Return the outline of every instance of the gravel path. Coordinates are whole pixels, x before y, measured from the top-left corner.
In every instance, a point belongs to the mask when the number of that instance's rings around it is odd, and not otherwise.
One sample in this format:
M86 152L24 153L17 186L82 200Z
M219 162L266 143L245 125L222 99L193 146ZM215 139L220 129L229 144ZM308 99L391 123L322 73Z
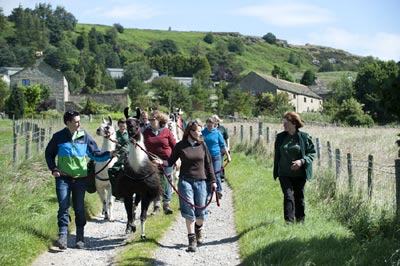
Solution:
M199 265L216 266L227 265L231 266L240 265L239 251L234 223L232 199L232 194L230 188L224 182L224 194L219 208L214 201L209 207L210 213L204 225L204 242L195 253L185 252L188 241L184 219L179 214L176 221L165 234L159 243L160 247L154 251L155 266L194 265ZM73 248L75 241L75 232L71 233L68 237L68 250L62 250L56 247L51 247L48 252L44 253L33 262L32 266L95 266L114 265L113 261L116 254L122 250L128 238L124 232L125 228L126 216L123 203L115 202L114 207L114 213L115 221L111 223L104 221L102 217L95 217L86 224L85 231L85 236L86 248L81 250Z

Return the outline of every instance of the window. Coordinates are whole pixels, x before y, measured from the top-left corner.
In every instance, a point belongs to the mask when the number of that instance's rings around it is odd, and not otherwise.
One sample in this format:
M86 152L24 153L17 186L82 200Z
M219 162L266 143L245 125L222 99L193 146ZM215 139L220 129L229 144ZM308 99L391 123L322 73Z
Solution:
M294 94L293 97L293 99L296 99L296 94Z
M311 99L311 103L313 103L313 99Z
M308 102L307 101L307 98L305 96L304 98L304 103Z
M22 86L30 86L30 80L28 79L22 79Z

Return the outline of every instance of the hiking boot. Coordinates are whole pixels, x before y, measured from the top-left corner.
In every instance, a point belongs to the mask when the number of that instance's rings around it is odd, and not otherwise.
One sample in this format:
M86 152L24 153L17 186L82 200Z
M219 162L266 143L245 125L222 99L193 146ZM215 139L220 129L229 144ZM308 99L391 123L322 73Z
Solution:
M185 250L188 252L196 252L197 248L196 238L195 234L188 234L188 238L189 244L187 249Z
M173 211L170 206L170 203L168 202L164 202L163 205L164 214L167 215L169 215L173 213Z
M161 212L160 201L161 200L156 200L152 203L154 203L154 208L152 213L150 214L153 215L157 214Z
M199 245L203 243L202 236L202 226L204 225L200 225L200 226L195 223L195 234L197 242L198 246Z
M56 242L56 246L60 248L61 249L67 249L67 234L59 234L58 240Z
M75 247L79 249L83 249L85 246L84 240L84 236L82 235L77 235L76 238L76 243Z

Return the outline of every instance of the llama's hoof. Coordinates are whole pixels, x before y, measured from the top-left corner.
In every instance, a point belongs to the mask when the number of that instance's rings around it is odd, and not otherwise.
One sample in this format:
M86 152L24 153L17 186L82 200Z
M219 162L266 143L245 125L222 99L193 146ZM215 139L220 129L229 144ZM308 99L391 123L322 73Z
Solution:
M146 240L146 236L145 235L141 235L141 240Z
M126 234L128 234L136 232L136 227L137 226L128 224L126 228Z

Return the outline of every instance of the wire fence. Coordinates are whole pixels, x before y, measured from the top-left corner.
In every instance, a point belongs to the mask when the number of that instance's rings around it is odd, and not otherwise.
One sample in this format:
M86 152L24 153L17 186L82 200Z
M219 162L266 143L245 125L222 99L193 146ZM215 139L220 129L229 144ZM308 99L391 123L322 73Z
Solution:
M363 200L369 201L374 207L387 212L399 214L400 204L400 159L393 159L392 163L383 162L376 159L373 154L367 154L363 153L363 149L357 148L357 145L366 145L354 142L350 143L353 153L347 152L343 153L344 147L334 148L329 140L319 138L313 139L317 154L314 163L314 178L325 178L327 172L333 173L335 177L335 193L351 193L358 196ZM266 126L261 122L257 123L240 124L226 124L233 142L238 143L253 143L257 140L257 144L265 146L271 160L273 154L275 137L278 132L276 125L268 124ZM324 125L319 125L322 133L324 129ZM335 126L329 130L336 131Z

